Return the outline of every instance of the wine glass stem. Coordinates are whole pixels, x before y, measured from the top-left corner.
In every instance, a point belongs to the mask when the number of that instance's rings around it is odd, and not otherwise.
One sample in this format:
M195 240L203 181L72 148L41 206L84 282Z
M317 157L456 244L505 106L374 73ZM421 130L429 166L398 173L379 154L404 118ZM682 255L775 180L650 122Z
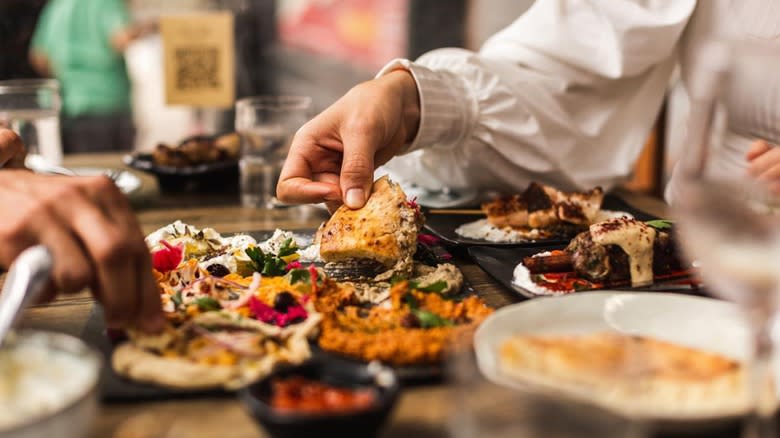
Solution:
M755 321L752 328L754 339L754 356L750 371L749 380L753 407L747 422L743 438L777 438L774 415L775 411L776 390L774 388L774 382L772 378L772 367L773 345L771 337L771 318L763 317Z

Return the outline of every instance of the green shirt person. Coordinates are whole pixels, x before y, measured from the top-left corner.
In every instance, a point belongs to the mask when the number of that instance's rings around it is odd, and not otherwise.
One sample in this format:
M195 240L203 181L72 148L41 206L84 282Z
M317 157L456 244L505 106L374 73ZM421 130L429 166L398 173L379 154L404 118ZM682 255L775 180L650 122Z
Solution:
M132 40L144 33L144 29L132 26L130 15L124 0L51 0L42 11L31 44L30 60L35 69L44 76L53 76L60 81L63 100L63 144L66 153L105 150L123 150L132 147L133 130L130 112L130 84L123 53Z

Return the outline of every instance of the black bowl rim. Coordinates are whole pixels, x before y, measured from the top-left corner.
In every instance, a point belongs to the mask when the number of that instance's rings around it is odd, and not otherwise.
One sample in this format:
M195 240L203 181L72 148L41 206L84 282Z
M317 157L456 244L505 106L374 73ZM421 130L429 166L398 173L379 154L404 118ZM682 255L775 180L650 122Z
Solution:
M356 387L375 388L377 395L376 403L367 409L337 413L309 414L282 412L277 411L261 398L253 394L253 389L266 385L273 379L283 375L295 375L305 370L313 368L315 372L319 377L328 366L354 370L353 375L362 370L368 375L368 364L344 363L340 361L335 361L329 364L327 360L315 359L296 366L282 367L262 379L243 388L239 392L239 397L249 409L251 413L259 422L276 425L308 425L329 422L354 421L358 418L384 415L392 410L396 402L401 389L399 380L395 372L392 368L382 365L382 370L391 374L393 378L391 384L387 386L381 386L375 383L353 382ZM349 387L350 383L345 381L343 387Z

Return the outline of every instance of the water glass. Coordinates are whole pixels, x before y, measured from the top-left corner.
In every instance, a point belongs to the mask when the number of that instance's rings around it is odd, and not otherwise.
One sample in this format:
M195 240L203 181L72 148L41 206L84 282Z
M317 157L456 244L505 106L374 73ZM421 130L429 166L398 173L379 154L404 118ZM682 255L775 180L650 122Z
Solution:
M61 103L59 83L55 80L49 79L21 79L15 80L0 81L0 126L9 127L20 136L27 148L28 160L39 160L44 159L48 164L57 165L62 164L62 150L59 115Z
M708 49L709 61L696 77L698 86L691 94L691 112L688 124L687 140L688 152L681 163L680 194L673 207L684 252L687 257L701 266L701 275L709 290L716 296L733 301L742 308L753 337L748 383L753 399L752 411L748 417L743 436L747 438L767 438L776 436L774 418L777 407L777 393L770 366L774 352L772 325L780 307L780 220L780 195L772 190L771 179L751 178L744 172L728 172L719 167L725 152L756 138L780 145L780 78L777 74L780 45L750 41L721 40L712 42Z
M280 205L275 198L275 190L283 164L289 150L293 135L310 118L311 98L303 96L260 96L242 99L236 102L235 128L241 137L240 178L241 201L243 206L273 208Z

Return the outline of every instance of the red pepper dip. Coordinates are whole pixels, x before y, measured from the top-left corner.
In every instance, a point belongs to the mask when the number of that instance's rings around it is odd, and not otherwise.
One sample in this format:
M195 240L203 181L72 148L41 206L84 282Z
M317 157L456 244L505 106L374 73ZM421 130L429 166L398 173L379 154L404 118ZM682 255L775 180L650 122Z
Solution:
M316 414L338 414L359 411L370 408L376 401L376 392L372 389L354 389L332 386L298 376L281 379L275 379L272 383L272 394L270 404L276 410L287 413Z

